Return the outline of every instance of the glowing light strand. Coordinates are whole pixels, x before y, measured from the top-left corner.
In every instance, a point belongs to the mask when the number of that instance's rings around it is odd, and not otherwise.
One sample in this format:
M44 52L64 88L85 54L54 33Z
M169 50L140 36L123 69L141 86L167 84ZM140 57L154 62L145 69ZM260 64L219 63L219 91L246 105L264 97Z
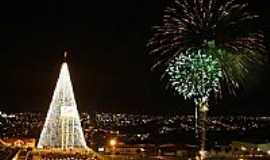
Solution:
M61 69L59 77L53 96L50 106L43 129L41 133L40 137L37 148L59 148L63 149L74 148L87 148L82 129L78 111L75 99L68 69L67 63L63 63Z

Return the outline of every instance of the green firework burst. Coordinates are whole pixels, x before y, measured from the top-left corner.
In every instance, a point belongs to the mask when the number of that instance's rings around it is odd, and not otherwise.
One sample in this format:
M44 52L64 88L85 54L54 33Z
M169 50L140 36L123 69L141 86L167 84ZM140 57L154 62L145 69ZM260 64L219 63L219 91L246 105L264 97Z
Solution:
M218 59L207 53L209 49L203 48L205 49L201 49L191 48L193 49L188 49L185 53L181 54L173 59L168 65L166 71L169 76L169 81L172 87L181 95L186 99L193 99L197 103L199 99L206 98L208 99L211 93L217 94L220 92L222 75L222 67Z

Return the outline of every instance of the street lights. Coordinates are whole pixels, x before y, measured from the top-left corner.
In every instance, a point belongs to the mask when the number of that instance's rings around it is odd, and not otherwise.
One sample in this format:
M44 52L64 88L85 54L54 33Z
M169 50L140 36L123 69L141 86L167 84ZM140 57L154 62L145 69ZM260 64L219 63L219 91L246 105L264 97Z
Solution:
M109 145L111 146L112 150L112 160L114 159L115 149L116 143L117 145L117 140L114 138L109 141Z
M116 153L115 152L115 147L117 144L117 140L114 138L109 141L109 145L111 146L112 150L112 154Z
M115 146L117 143L116 139L111 139L110 142L109 142L111 147L114 148L115 148Z

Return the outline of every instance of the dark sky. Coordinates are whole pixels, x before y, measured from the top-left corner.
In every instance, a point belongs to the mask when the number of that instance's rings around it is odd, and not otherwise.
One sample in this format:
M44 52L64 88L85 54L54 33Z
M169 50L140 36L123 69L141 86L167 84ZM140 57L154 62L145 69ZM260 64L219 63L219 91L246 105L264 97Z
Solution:
M164 89L164 85L159 78L159 73L150 71L151 59L146 53L146 42L151 36L151 26L160 24L164 6L170 0L137 0L115 1L65 1L10 1L5 3L1 2L0 9L0 71L1 75L0 84L0 109L8 112L31 111L39 111L46 112L48 108L63 57L64 50L70 50L68 60L76 97L80 111L101 111L151 113L190 113L194 110L191 102L186 102L179 96L174 95L172 91ZM266 65L261 74L256 74L253 85L242 91L235 97L225 95L224 99L212 104L212 114L237 113L262 113L270 116L269 100L270 96L269 71ZM265 32L267 40L270 32L269 27L270 11L268 11L267 2L262 0L257 2L253 1L251 10L260 13L262 17L262 28Z

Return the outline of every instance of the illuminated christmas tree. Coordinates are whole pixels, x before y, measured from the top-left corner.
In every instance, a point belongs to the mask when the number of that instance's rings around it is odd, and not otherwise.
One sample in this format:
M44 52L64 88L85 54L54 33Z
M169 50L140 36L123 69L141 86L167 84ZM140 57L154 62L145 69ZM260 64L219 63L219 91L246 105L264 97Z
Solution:
M60 73L56 87L53 96L50 106L43 129L41 133L40 137L37 148L59 148L63 149L72 148L87 148L82 129L75 99L69 72L67 63L65 61L62 65Z

